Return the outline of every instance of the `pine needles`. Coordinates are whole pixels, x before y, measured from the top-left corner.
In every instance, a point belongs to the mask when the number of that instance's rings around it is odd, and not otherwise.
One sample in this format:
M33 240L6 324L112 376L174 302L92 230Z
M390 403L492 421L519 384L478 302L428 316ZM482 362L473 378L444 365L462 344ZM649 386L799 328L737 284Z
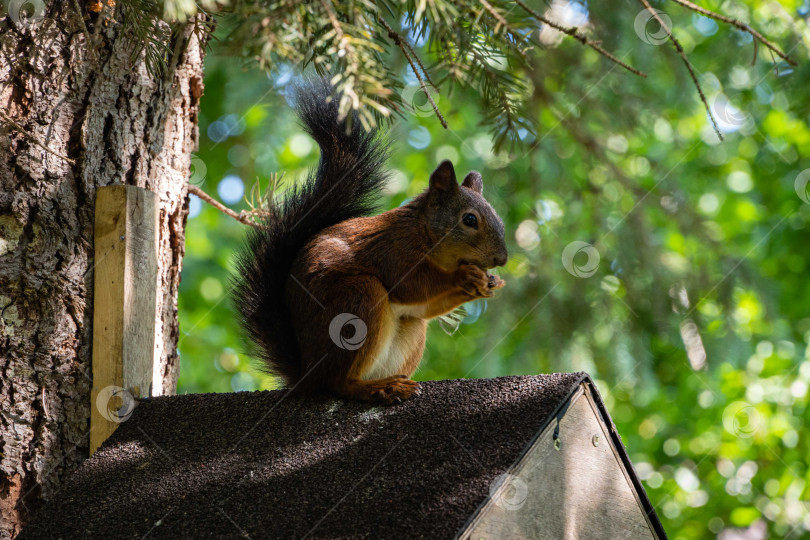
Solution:
M351 111L358 111L357 119L367 130L395 113L407 111L413 104L403 102L404 71L391 61L392 54L400 54L418 82L420 90L444 128L449 126L433 95L458 86L471 89L480 98L485 124L492 128L496 148L517 140L520 134L535 132L526 106L532 92L528 74L535 68L541 30L551 28L637 76L647 75L604 48L599 40L592 37L590 27L569 26L530 6L525 0L347 0L269 0L218 2L211 0L120 0L125 27L141 45L133 54L144 54L148 71L161 74L172 52L166 47L170 33L200 10L227 12L237 24L227 40L236 56L249 59L268 72L286 71L291 66L311 66L319 75L332 75L332 82L341 96L340 117L352 118ZM745 23L701 7L687 0L675 0L679 6L750 33L754 39L788 62L793 63L776 45ZM687 68L718 135L722 138L688 58L670 28L666 33ZM633 12L628 12L628 31L632 31ZM640 0L642 5L657 16L646 0ZM432 60L428 66L420 54Z

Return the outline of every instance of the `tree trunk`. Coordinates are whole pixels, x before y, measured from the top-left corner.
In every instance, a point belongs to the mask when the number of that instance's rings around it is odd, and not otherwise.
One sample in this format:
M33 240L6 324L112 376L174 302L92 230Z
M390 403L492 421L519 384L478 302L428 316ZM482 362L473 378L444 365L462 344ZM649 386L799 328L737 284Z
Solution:
M177 300L188 202L186 185L191 152L196 149L198 108L202 87L202 63L207 32L203 26L186 25L167 45L170 55L167 73L159 78L148 75L142 54L132 57L140 43L122 27L120 6L114 13L77 13L76 8L93 2L4 2L11 7L26 4L28 12L0 14L0 376L0 539L15 535L41 502L55 494L64 478L88 456L91 376L94 202L97 187L113 184L130 184L153 190L160 199L159 276L157 311L158 328L153 395L174 393L178 372L177 341L178 337Z

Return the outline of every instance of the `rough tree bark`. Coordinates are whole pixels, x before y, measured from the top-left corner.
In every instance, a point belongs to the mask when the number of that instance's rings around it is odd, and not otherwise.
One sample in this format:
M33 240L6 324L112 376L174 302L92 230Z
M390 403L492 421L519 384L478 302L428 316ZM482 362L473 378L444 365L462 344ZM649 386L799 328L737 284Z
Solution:
M198 105L202 89L202 63L207 35L202 26L188 25L167 44L172 53L167 74L160 79L148 75L142 56L132 58L138 42L121 26L122 13L77 13L92 2L11 2L12 12L0 14L0 377L0 538L13 536L43 500L55 495L63 478L87 457L90 411L94 201L97 187L123 183L151 189L161 198L157 355L159 364L153 389L155 395L173 393L178 375L177 338L177 298L187 212L187 180L191 152L196 148ZM14 13L14 6L25 4L27 13Z

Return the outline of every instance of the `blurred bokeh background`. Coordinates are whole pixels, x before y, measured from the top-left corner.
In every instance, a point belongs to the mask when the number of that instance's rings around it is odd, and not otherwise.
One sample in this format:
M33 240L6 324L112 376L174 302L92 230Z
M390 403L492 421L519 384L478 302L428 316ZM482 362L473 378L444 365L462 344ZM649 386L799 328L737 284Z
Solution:
M486 114L462 88L442 89L436 99L450 127L443 130L401 57L392 56L409 82L402 99L413 110L388 126L393 143L392 178L383 206L393 208L425 188L430 171L443 159L451 159L460 175L475 169L484 175L485 195L505 220L511 261L500 273L509 284L493 299L466 305L467 315L454 334L432 322L418 380L529 374L585 370L594 378L671 539L810 537L810 437L807 429L810 374L810 193L810 69L807 1L758 2L751 0L711 6L750 23L791 52L799 67L776 61L760 46L757 57L749 35L684 10L666 10L727 140L719 142L678 55L632 22L638 6L592 12L586 3L557 1L547 7L559 21L593 28L607 49L650 75L643 80L555 32L547 33L533 72L520 74L532 88L537 135L523 131L517 144L494 149L492 134L479 123ZM191 181L238 212L257 183L265 189L273 173L284 173L278 196L317 162L318 150L298 126L283 94L296 70L287 68L270 74L239 64L215 43L206 63L200 139ZM192 196L180 295L181 371L178 393L274 389L277 385L248 355L227 294L234 252L244 237L246 227Z

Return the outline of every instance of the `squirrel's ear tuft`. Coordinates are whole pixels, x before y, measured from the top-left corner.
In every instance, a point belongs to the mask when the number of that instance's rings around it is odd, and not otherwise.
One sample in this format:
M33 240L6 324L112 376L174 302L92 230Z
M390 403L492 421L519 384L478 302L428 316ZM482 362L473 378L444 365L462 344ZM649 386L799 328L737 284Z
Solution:
M462 186L463 186L477 192L477 193L481 194L483 189L483 182L481 174L476 171L471 171L464 179Z
M458 185L454 169L452 163L448 160L443 160L430 176L429 186L430 190L449 191L457 189Z

